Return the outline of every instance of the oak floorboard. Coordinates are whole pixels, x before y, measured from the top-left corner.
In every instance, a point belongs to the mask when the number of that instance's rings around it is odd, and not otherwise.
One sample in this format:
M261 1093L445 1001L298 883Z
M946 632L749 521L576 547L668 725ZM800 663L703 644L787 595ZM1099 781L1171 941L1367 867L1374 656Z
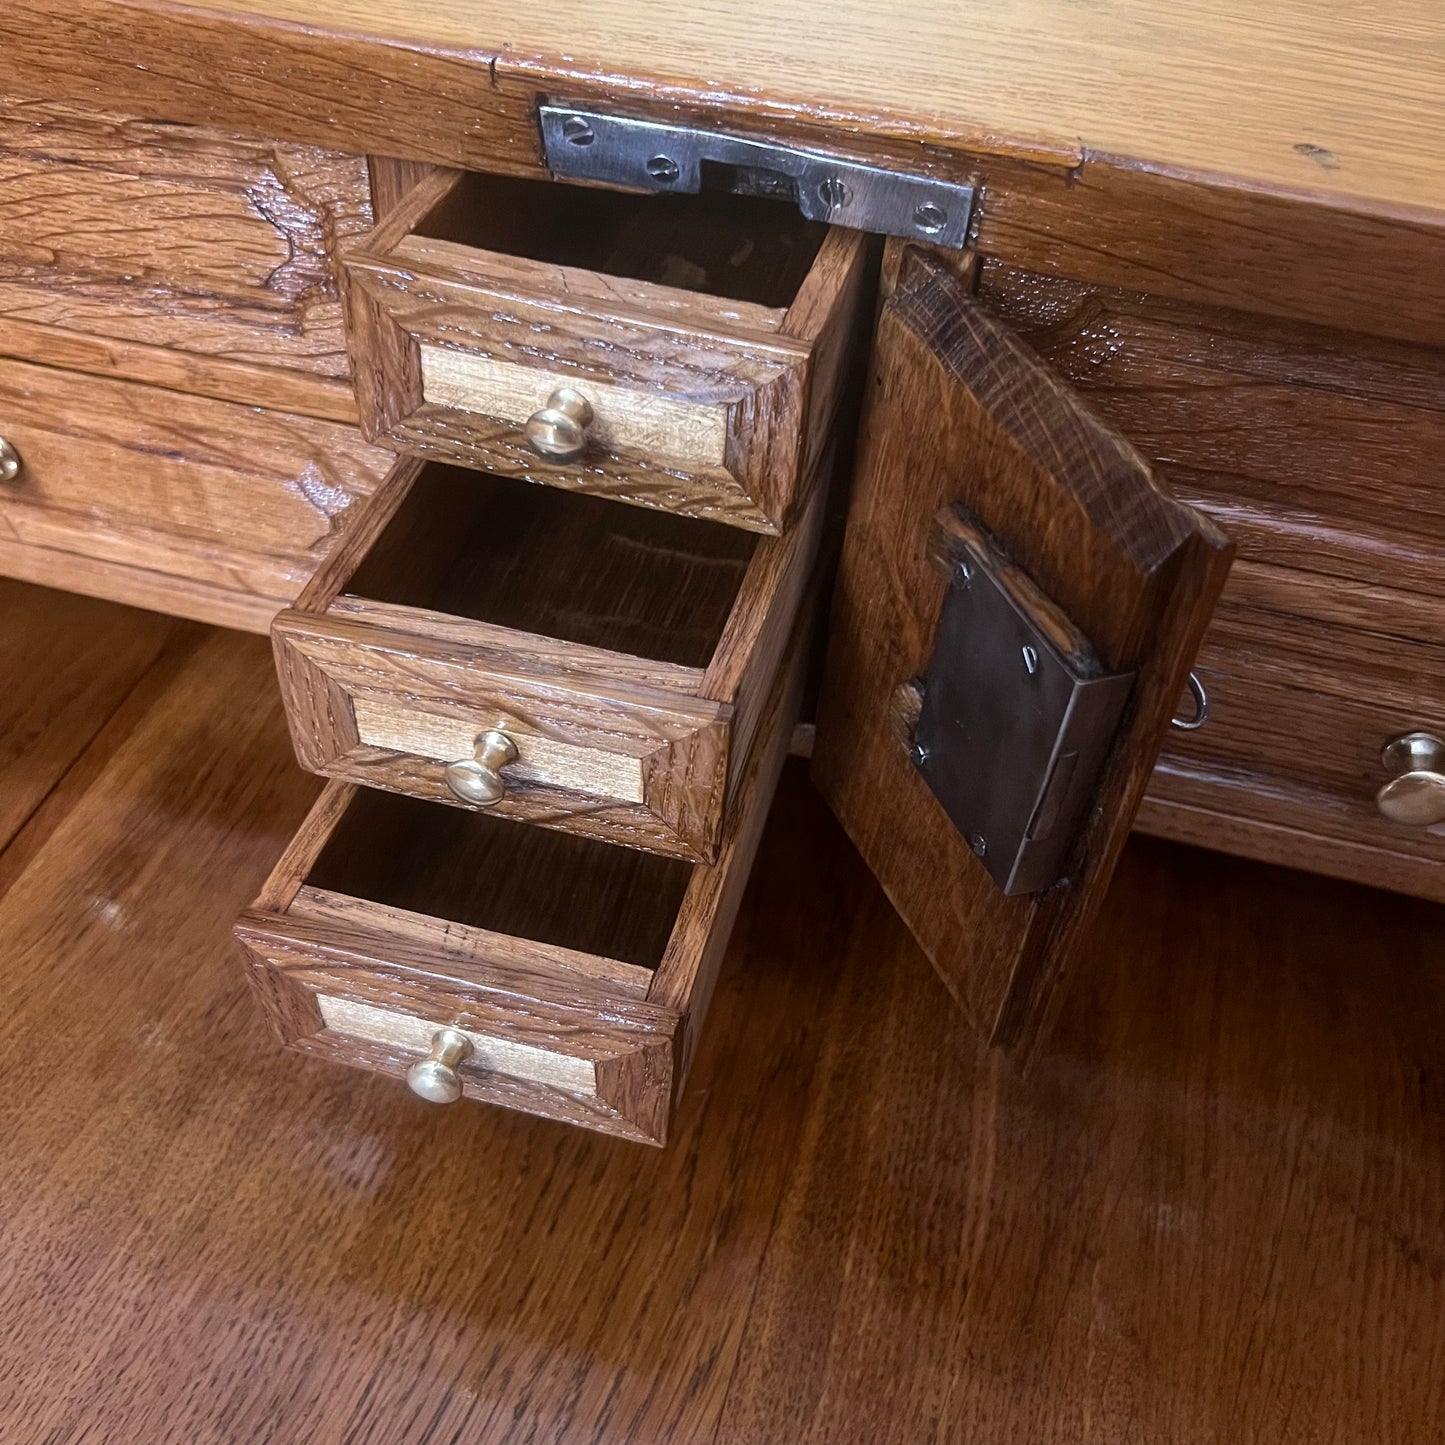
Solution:
M1026 1083L975 1042L796 765L786 775L670 1147L660 1153L500 1110L428 1107L387 1082L279 1052L261 1026L227 936L318 787L294 767L263 640L215 632L179 659L120 727L101 727L63 814L47 821L0 902L0 1433L4 1444L399 1445L652 1441L704 1445L906 1442L1431 1445L1445 1435L1444 1069L1439 907L1152 841L1132 842L1049 1051Z
M191 630L173 619L0 578L0 850L8 844L113 712L165 650Z

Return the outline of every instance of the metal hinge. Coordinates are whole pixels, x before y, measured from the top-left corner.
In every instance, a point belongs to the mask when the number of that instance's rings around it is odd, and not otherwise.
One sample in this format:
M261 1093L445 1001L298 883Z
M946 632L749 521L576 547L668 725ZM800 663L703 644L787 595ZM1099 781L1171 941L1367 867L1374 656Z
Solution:
M860 230L924 240L940 246L962 248L966 243L975 187L892 170L792 146L693 127L607 115L576 107L544 103L539 109L545 161L554 176L655 192L696 193L705 188L792 200L807 218Z

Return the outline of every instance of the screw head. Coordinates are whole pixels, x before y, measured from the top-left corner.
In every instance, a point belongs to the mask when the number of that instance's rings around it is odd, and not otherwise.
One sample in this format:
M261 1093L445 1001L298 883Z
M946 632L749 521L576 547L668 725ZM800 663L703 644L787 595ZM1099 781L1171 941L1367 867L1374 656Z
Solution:
M845 182L837 176L830 176L822 180L816 189L820 200L831 210L839 209L847 205L850 199L850 191Z
M941 231L947 222L947 214L942 208L932 202L925 202L916 208L913 217L914 222L918 229L928 235L934 235Z
M1024 645L1022 649L1022 658L1028 674L1033 675L1037 672L1039 660L1037 650L1031 645Z
M595 141L595 133L588 121L579 116L571 116L564 121L562 127L563 138L573 145L588 146Z
M921 767L927 762L929 755L929 750L920 743L915 741L910 748L910 755L915 766Z
M672 182L677 180L680 174L680 168L677 162L668 156L659 154L652 157L646 162L645 168L647 172L653 179L663 182Z
M980 858L986 857L988 847L987 840L980 833L969 836L969 845L974 854Z
M954 588L962 590L967 588L972 581L973 573L972 565L966 561L961 561L956 564L952 579L952 584Z

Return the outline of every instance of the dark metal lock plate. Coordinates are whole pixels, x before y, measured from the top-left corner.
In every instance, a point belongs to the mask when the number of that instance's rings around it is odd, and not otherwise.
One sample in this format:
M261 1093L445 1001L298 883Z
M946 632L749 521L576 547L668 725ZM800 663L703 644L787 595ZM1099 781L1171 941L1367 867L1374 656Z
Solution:
M1083 820L1133 686L1134 673L1107 672L1088 641L964 509L956 506L937 518L930 541L930 560L948 575L950 584L938 623L933 658L908 711L916 715L912 736L914 762L940 803L1005 894L1036 892L1058 881Z

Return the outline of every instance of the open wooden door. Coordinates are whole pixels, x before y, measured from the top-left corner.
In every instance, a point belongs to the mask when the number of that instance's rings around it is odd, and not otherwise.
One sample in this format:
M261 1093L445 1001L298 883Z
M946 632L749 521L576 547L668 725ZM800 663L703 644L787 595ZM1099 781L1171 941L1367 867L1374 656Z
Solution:
M1107 886L1231 560L1232 546L1204 516L1159 492L1144 461L975 300L955 274L929 253L892 242L872 368L819 710L813 770L821 790L968 1018L994 1042L1032 1051L1050 1021L1070 955Z

